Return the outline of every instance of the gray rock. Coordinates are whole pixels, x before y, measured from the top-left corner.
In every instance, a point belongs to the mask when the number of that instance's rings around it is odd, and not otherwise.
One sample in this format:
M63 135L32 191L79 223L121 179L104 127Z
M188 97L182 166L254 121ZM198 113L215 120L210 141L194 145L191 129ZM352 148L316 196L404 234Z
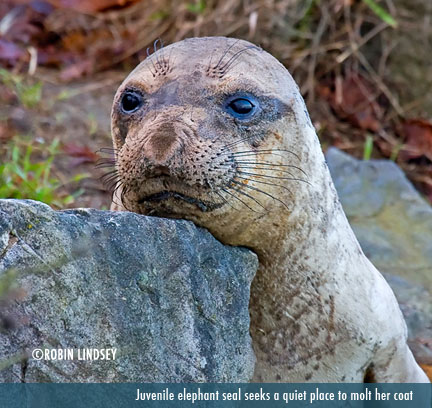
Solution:
M246 249L225 247L204 230L196 227L191 222L141 216L136 214L83 209L55 212L42 203L25 200L0 200L0 316L5 327L0 333L0 382L120 382L246 382L253 374L254 360L249 333L249 316L248 309L250 284L257 267L257 257ZM115 361L78 361L74 361L35 360L28 354L35 348L61 349L104 348L117 348Z
M419 285L414 285L402 278L386 274L385 277L396 294L403 314L407 323L409 335L408 343L416 358L420 363L432 365L432 294Z
M385 160L376 160L364 161L358 160L334 148L330 148L325 155L342 204L352 227L366 255L384 275L395 293L405 317L409 331L409 343L417 359L424 364L432 364L432 208L421 196L408 180L400 168L393 162Z

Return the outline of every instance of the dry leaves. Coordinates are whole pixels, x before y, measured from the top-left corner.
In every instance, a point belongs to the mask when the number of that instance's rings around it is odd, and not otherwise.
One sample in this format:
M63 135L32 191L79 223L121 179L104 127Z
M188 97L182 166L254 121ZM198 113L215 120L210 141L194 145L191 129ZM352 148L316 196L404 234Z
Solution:
M6 0L0 4L0 67L24 69L30 62L30 47L35 50L35 54L38 66L47 66L61 69L60 80L69 81L93 73L98 68L111 66L119 52L123 52L133 43L136 33L127 30L120 32L103 23L103 18L96 21L100 22L93 27L78 23L86 15L78 13L97 14L113 7L122 7L136 3L140 0L52 0L46 1Z
M432 365L420 364L421 368L423 369L430 380L432 381Z
M69 156L73 157L70 164L73 168L86 163L94 164L98 161L100 157L92 150L88 146L69 143L63 146L63 152Z
M1 145L6 143L12 139L15 133L15 128L11 127L8 121L1 121L0 124L0 147L2 146Z
M0 39L0 59L6 61L12 65L14 65L18 60L23 58L25 55L25 51L14 43L6 40Z
M417 159L423 157L425 157L432 162L432 123L423 119L410 119L402 122L401 127L401 131L404 142L404 147L401 156L405 160Z
M352 125L361 129L376 132L381 128L381 121L384 111L376 99L381 95L377 94L371 83L359 74L354 73L344 78L336 78L332 85L318 86L318 92L323 98L327 100L339 118L345 120L349 121Z
M48 2L57 8L66 9L71 9L78 12L83 13L94 14L98 12L117 7L124 7L131 4L135 3L141 0L48 0Z

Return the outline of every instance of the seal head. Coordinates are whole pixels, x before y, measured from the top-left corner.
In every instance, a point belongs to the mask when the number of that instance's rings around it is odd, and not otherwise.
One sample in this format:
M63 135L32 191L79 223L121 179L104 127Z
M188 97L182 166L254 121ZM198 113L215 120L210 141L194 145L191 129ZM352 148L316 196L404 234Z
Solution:
M237 237L244 223L241 213L246 211L258 217L281 206L290 208L295 198L283 184L291 179L293 183L307 182L307 177L301 166L301 152L294 153L287 136L281 136L280 122L290 122L293 135L291 143L296 143L296 127L311 126L308 115L295 83L284 67L273 57L258 47L245 41L220 37L185 40L162 49L141 63L126 79L117 92L112 112L112 128L120 190L114 199L121 207L141 214L186 218L207 227L218 237L232 244L240 244L237 239L232 240L227 237ZM287 143L281 146L282 137L287 138Z

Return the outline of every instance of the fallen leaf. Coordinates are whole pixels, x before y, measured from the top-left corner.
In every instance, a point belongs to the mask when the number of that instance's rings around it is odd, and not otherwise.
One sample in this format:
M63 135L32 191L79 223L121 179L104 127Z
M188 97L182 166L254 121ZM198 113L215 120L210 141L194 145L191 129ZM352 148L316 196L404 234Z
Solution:
M63 69L60 74L60 79L63 81L70 81L78 78L86 74L91 73L94 65L92 61L88 60L82 60Z
M322 86L318 87L318 92L323 98L327 100L337 115L342 119L348 120L353 125L361 129L376 132L380 129L381 125L380 123L383 116L383 109L377 101L377 95L371 83L359 74L352 74L338 82L335 80L333 85Z
M70 53L57 48L51 45L44 48L38 48L38 64L53 67L66 66L74 61L74 56Z
M12 65L18 60L25 56L26 53L27 52L17 45L9 41L2 39L0 39L0 59L5 60Z
M29 4L30 8L39 14L47 16L48 15L53 11L53 6L47 1L40 0L38 1L31 1Z
M12 139L15 133L13 128L6 122L2 122L4 121L0 122L0 145L5 143Z
M83 13L92 14L108 9L116 7L124 7L133 3L140 1L141 0L48 0L52 5L58 8L63 9L71 9L78 12Z
M42 1L14 0L2 0L0 7L0 61L3 66L22 66L22 61L27 62L30 57L27 48L31 46L38 50L40 45L47 45L47 39L54 35L45 30L44 22L53 7Z
M432 381L432 365L420 364L421 368L423 369L430 380Z
M401 157L406 160L415 159L425 157L432 162L432 123L423 119L409 119L402 122L401 127L402 136L405 144L401 153Z
M100 157L92 150L88 146L69 143L64 145L63 148L64 153L74 158L71 163L72 168L82 164L89 163L96 163Z

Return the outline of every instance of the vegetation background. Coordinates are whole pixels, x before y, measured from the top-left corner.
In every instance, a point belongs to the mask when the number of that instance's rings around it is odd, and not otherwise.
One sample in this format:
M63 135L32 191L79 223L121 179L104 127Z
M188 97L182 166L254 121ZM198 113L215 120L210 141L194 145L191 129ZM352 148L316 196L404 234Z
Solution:
M153 49L154 40L160 39L165 44L193 36L222 35L243 38L258 44L281 60L291 72L300 86L324 149L331 144L362 158L380 157L395 160L424 195L432 201L432 63L432 2L427 0L73 0L3 0L0 5L0 163L0 197L32 198L44 201L57 208L81 206L107 208L111 199L100 178L106 170L94 166L110 145L109 112L115 89L127 73Z

